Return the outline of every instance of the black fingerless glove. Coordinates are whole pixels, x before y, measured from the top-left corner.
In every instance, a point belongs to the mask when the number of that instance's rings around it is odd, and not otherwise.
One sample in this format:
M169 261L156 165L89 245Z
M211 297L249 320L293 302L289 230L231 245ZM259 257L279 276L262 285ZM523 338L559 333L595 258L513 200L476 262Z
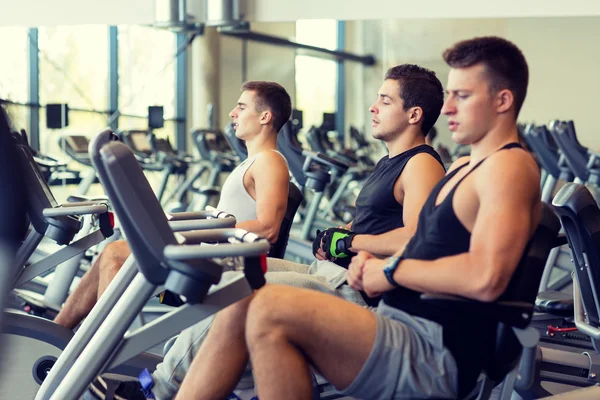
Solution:
M317 229L316 232L316 236L313 242L312 247L312 252L315 257L318 251L321 246L321 242L325 231L321 231Z
M323 244L322 248L326 255L326 258L331 261L342 258L346 258L354 256L356 253L350 251L351 244L353 239L356 234L349 230L338 228L329 228L323 232Z

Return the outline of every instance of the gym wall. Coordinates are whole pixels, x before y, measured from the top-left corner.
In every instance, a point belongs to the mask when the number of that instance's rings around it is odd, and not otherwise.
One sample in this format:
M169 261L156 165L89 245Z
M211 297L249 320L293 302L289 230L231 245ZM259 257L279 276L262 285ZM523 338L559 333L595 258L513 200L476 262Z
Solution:
M373 102L385 72L391 66L402 63L416 63L434 70L445 86L447 78L448 69L441 57L443 50L458 40L484 35L498 35L513 41L523 50L530 66L530 80L527 98L519 118L521 122L547 123L552 119L574 119L581 144L596 150L600 149L600 135L595 134L599 122L596 118L597 95L600 91L600 77L597 71L600 60L600 50L595 44L595 38L600 37L600 17L565 17L561 18L461 19L420 19L347 22L352 31L360 30L363 37L349 36L355 40L347 40L352 49L366 49L377 57L378 64L371 68L352 69L347 72L346 107L347 124L355 124L370 130L368 108ZM451 144L446 118L442 116L436 125L441 142ZM352 99L362 98L362 104Z
M246 80L271 80L281 83L287 90L294 103L295 95L295 53L293 49L247 41L244 52L244 42L239 39L222 35L213 28L206 28L204 34L194 40L189 59L188 130L208 127L208 104L214 105L216 127L222 129L230 120L228 115L239 99L241 84ZM252 23L252 31L264 33L290 38L295 37L295 23Z
M295 96L295 53L294 49L270 45L262 43L247 41L245 54L246 58L245 62L243 49L244 41L236 38L221 36L220 42L221 46L220 53L220 72L219 91L221 100L218 112L220 128L230 121L228 114L237 102L240 92L240 88L244 80L269 80L278 82L285 87L294 102ZM292 39L295 35L295 23L252 23L252 31L270 34Z

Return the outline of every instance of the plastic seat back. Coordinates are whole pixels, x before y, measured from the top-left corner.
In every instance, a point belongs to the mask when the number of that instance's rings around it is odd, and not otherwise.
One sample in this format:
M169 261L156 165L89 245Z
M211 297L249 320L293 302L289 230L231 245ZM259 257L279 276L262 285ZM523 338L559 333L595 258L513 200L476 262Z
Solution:
M287 161L291 172L294 178L301 188L305 186L307 178L303 170L305 159L304 155L302 154L303 150L301 143L298 140L291 121L287 121L278 134L277 143L278 150L283 154Z
M111 137L110 132L104 131L90 145L90 156L119 220L127 238L128 243L137 261L139 270L143 273L148 281L156 285L163 285L169 272L164 261L163 250L168 244L178 244L168 223L167 218L131 149L123 143L116 141Z
M537 228L529 242L505 292L498 300L498 302L522 302L531 305L530 313L533 313L533 309L540 282L547 259L560 229L560 222L552 207L543 203L540 221ZM486 375L494 381L499 381L516 366L520 357L522 347L510 325L502 323L498 323L496 334L495 347L489 364L485 368Z
M596 327L600 326L600 304L598 296L600 288L600 209L587 187L574 183L569 183L562 187L553 200L553 204L559 216L568 240L582 297L582 302L590 324Z
M589 170L587 166L589 158L587 149L580 144L576 136L575 129L573 121L553 121L550 132L565 158L568 165L574 175L584 182L588 180L589 176Z
M270 257L283 259L284 257L287 246L294 217L300 205L304 199L303 194L293 182L289 182L289 190L287 208L279 232L278 237L269 254Z
M26 190L26 196L27 214L34 228L39 234L44 235L54 240L61 245L69 243L81 228L82 223L80 218L72 216L61 216L48 218L43 215L44 209L53 208L59 206L45 180L41 171L34 159L30 148L24 136L19 133L13 133L12 135L17 148L16 153L22 172L22 181Z
M523 132L523 136L531 150L534 151L541 165L549 174L558 179L560 175L560 170L558 164L559 158L558 149L546 126L542 126L528 125Z

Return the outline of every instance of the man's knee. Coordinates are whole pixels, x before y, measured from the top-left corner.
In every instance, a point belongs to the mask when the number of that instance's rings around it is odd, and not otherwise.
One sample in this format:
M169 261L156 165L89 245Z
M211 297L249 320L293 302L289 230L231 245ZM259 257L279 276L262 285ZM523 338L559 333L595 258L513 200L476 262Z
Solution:
M127 243L125 240L119 240L110 243L105 247L102 253L99 266L101 270L112 270L110 271L118 270L124 263L131 253L131 252Z
M249 307L246 323L246 332L247 342L250 347L257 342L263 340L266 336L274 338L280 338L285 335L285 326L288 314L293 314L295 309L291 300L290 292L293 288L277 285L266 285L257 292Z

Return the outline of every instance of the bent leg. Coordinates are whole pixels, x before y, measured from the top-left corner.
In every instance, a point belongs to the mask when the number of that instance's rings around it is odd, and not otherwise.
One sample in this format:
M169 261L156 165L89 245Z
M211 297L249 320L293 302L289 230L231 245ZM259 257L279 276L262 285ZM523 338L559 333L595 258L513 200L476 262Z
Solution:
M130 248L125 240L120 240L108 244L103 251L99 265L99 276L97 294L97 299L99 299L115 276L121 268L127 259L131 254Z
M261 289L250 306L247 319L247 337L260 400L284 398L289 399L310 398L310 383L307 363L313 364L337 388L347 395L358 398L381 399L454 398L458 397L458 372L457 365L449 349L444 346L442 326L436 322L415 316L381 302L376 313L330 296L298 289L271 286Z
M158 365L152 375L153 381L152 392L156 399L161 400L174 398L178 391L193 361L208 333L215 316L211 316L198 323L182 331L171 348L165 355L163 361ZM242 380L237 386L237 389L247 389L255 387L251 374L244 373ZM222 281L226 282L235 277L239 276L239 272L227 271L222 275Z
M107 245L102 253L96 260L88 272L83 277L73 293L68 298L64 306L57 316L54 321L59 324L67 328L72 329L80 323L89 313L95 304L100 294L99 290L99 286L104 285L103 280L102 275L107 275L105 264L114 265L116 260L122 260L121 265L127 257L123 255L129 251L126 242L122 240L113 242ZM109 283L105 283L103 291Z
M79 284L73 292L67 299L63 307L53 321L69 329L74 329L88 314L96 302L97 296L99 276L99 265L102 255L99 256L92 266L81 279Z
M157 365L156 371L152 375L154 383L152 389L154 396L160 400L174 397L177 392L209 330L214 317L210 317L183 331L165 356L163 362ZM295 272L275 272L271 268L265 276L268 284L279 284L305 288L331 294L364 305L362 298L358 292L347 286L336 289L330 286L325 277ZM249 365L243 374L242 381L237 384L236 389L248 389L255 386ZM226 272L221 279L226 281L239 274L232 272ZM283 267L288 263L284 261L277 266ZM240 319L239 323L243 325L246 317ZM298 270L292 266L291 271ZM309 266L304 266L305 270Z
M248 353L245 338L245 319L248 307L254 295L250 295L246 298L237 302L218 313L196 356L193 361L177 395L176 399L222 399L226 397L232 392L240 378L248 361Z
M376 318L374 313L362 307L336 297L304 289L298 289L274 285L269 285L260 290L251 304L248 312L246 336L251 356L259 397L263 399L303 399L310 398L312 390L309 368L309 361L337 388L345 388L354 380L367 360L375 341L376 333Z

